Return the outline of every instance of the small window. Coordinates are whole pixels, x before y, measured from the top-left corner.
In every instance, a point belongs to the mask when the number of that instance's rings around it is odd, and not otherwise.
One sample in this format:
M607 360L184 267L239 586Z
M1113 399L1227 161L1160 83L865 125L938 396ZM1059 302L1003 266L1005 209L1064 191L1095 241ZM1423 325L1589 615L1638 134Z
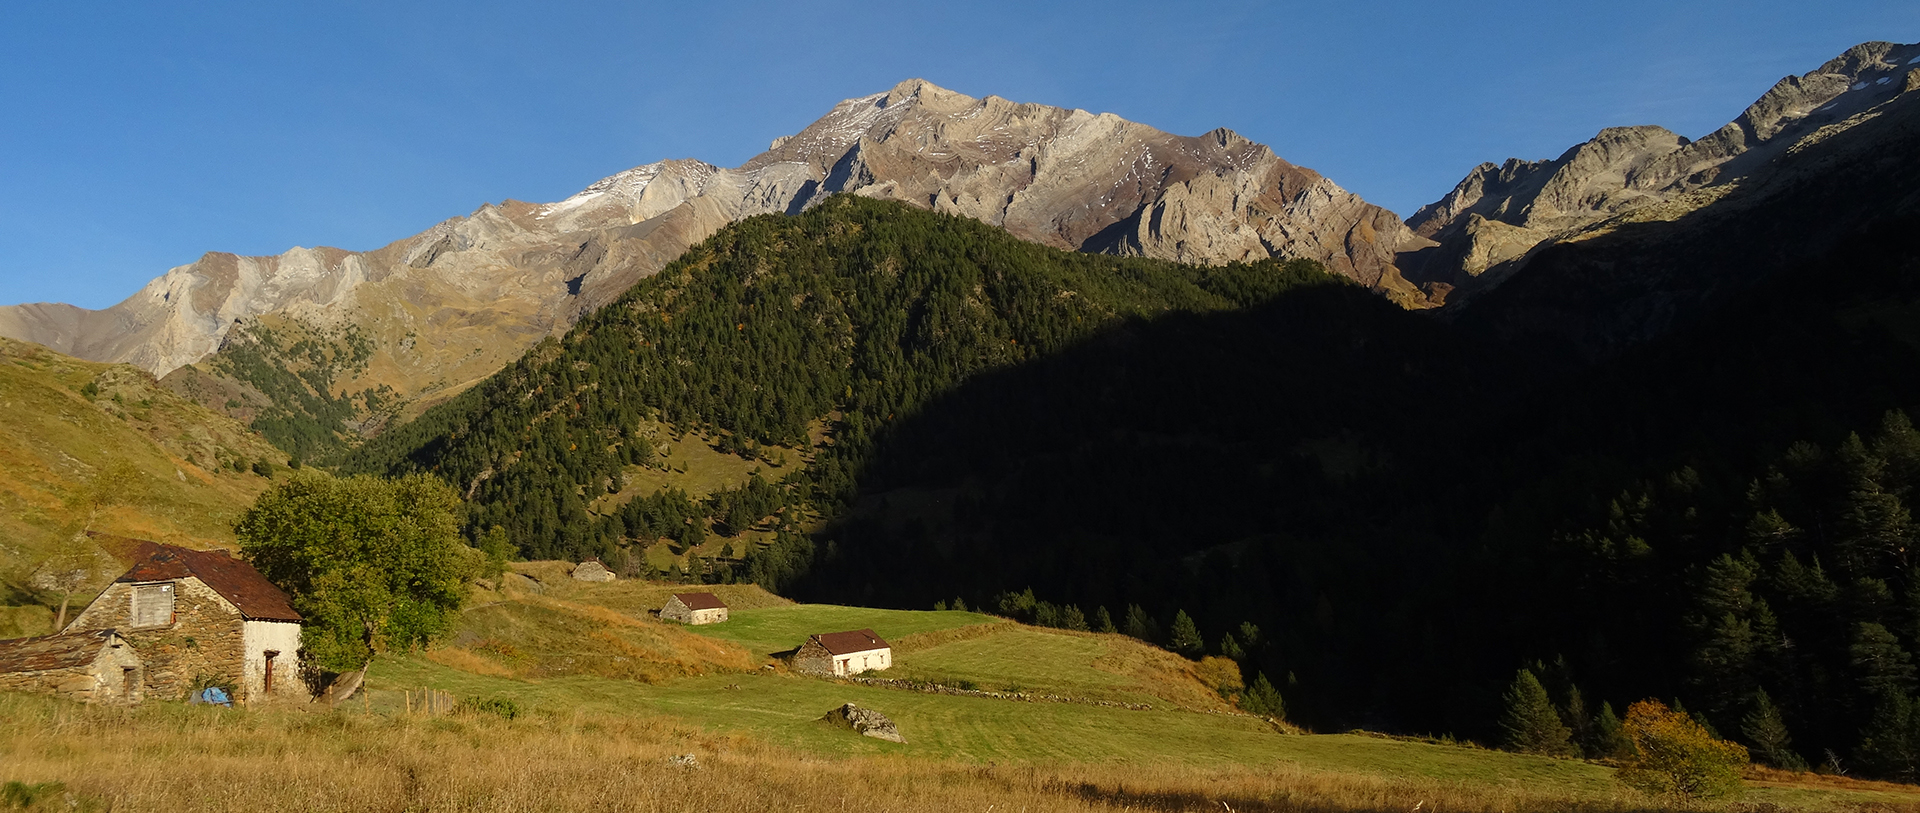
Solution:
M132 627L137 628L167 626L172 624L174 609L174 584L168 583L134 586L132 594Z

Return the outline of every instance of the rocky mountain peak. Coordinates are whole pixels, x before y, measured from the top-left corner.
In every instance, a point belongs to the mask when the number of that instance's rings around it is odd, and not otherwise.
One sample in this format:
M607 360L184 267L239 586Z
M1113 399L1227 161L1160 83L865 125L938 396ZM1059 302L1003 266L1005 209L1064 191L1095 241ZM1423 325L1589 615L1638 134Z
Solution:
M730 222L761 214L796 214L838 192L883 199L988 222L1024 239L1070 250L1142 255L1194 263L1249 261L1275 256L1312 258L1410 306L1424 302L1394 265L1397 252L1427 244L1392 214L1224 127L1198 136L1177 136L1109 114L963 94L911 78L883 92L846 99L798 133L773 140L767 151L732 169L693 159L656 161L612 174L555 203L492 203L371 252L295 248L275 258L213 254L169 272L134 297L102 312L50 305L0 308L0 334L40 342L84 358L133 362L161 376L208 357L239 324L322 343L353 340L355 346L327 357L361 359L338 370L327 398L378 390L368 402L431 401L495 371L536 342L607 302ZM184 372L211 405L265 398L266 384L212 380L240 373L200 368ZM266 347L256 334L244 345Z
M1548 162L1511 159L1500 165L1480 164L1443 198L1423 208L1407 221L1414 233L1441 243L1398 261L1416 281L1450 287L1454 301L1509 277L1536 247L1571 237L1633 212L1660 205L1666 218L1718 198L1718 191L1763 176L1780 157L1801 146L1853 126L1902 93L1920 63L1920 46L1873 42L1857 45L1808 74L1782 78L1732 122L1695 141L1658 126L1610 127ZM1477 224L1474 218L1503 226L1493 230ZM1479 260L1505 258L1483 266Z

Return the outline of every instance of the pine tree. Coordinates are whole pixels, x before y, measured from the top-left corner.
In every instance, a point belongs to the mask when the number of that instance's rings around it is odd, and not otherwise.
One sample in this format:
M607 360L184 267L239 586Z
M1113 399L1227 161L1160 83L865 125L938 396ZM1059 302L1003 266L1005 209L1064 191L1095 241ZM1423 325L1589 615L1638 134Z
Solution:
M1190 659L1197 659L1205 654L1205 644L1196 624L1183 610L1178 610L1173 622L1169 642L1169 649Z
M1920 712L1912 698L1904 694L1890 694L1880 696L1873 716L1866 729L1858 750L1860 760L1877 775L1908 781L1920 778Z
M1757 690L1752 697L1750 710L1742 720L1741 733L1752 745L1752 752L1764 762L1775 767L1791 770L1805 770L1807 766L1803 758L1792 749L1790 736L1780 712L1764 690Z
M1247 654L1233 634L1230 632L1223 635L1219 647L1219 651L1221 655L1237 662L1246 661Z
M1603 702L1594 723L1594 741L1590 747L1596 757L1617 759L1625 757L1632 747L1624 732L1623 724L1608 702Z
M1555 710L1546 691L1531 671L1521 668L1505 696L1506 708L1501 724L1508 750L1524 753L1558 756L1572 755L1574 749L1570 740L1570 733Z
M1104 605L1097 607L1094 620L1094 631L1109 634L1116 633L1117 629L1107 608Z
M1576 685L1569 683L1567 687L1567 701L1559 710L1562 721L1570 731L1573 742L1578 750L1584 751L1594 738L1593 720L1588 714L1582 694Z
M1241 698L1241 708L1250 713L1273 718L1284 718L1284 705L1281 695L1263 673L1259 673Z
M1130 636L1142 641L1150 643L1157 643L1160 637L1160 631L1156 622L1138 605L1129 605L1125 620L1125 633Z
M1879 623L1858 623L1854 640L1849 651L1859 684L1866 693L1876 698L1903 697L1914 685L1915 671L1909 655L1900 646L1896 638Z

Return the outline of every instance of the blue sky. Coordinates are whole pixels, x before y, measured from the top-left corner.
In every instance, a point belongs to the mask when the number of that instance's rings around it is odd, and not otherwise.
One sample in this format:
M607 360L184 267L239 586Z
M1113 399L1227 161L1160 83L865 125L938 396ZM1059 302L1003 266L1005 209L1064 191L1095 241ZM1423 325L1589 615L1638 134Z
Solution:
M1659 124L1696 138L1726 122L1783 75L1804 73L1861 40L1920 41L1920 3L1897 1L1346 3L923 2L701 3L254 3L10 3L0 18L0 304L51 300L103 308L207 250L274 255L296 245L372 249L493 200L557 201L599 178L654 159L691 157L734 166L822 114L840 99L876 92L915 75L960 92L1108 112L1184 135L1227 126L1403 215L1444 193L1478 161L1553 157L1606 125Z

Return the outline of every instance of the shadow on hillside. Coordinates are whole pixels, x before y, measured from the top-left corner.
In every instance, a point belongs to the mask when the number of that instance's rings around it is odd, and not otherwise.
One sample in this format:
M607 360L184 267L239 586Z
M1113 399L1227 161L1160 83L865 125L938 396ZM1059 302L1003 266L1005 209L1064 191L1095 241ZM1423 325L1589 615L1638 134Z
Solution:
M991 609L998 593L1031 587L1042 600L1076 605L1090 621L1102 607L1117 624L1137 604L1166 626L1178 608L1192 614L1210 639L1246 620L1317 619L1317 623L1274 625L1275 651L1344 650L1342 658L1371 659L1353 643L1395 637L1380 626L1417 625L1422 613L1404 587L1458 567L1432 536L1405 533L1455 505L1480 513L1473 484L1486 476L1460 445L1495 411L1509 375L1494 350L1461 341L1451 327L1397 308L1355 285L1331 284L1298 287L1256 307L1228 312L1174 313L1123 323L1070 348L1019 366L980 374L883 430L859 479L859 502L829 534L832 551L801 590L828 600L920 608L955 596ZM1312 663L1275 660L1272 674L1313 671ZM1364 697L1375 686L1346 686Z

